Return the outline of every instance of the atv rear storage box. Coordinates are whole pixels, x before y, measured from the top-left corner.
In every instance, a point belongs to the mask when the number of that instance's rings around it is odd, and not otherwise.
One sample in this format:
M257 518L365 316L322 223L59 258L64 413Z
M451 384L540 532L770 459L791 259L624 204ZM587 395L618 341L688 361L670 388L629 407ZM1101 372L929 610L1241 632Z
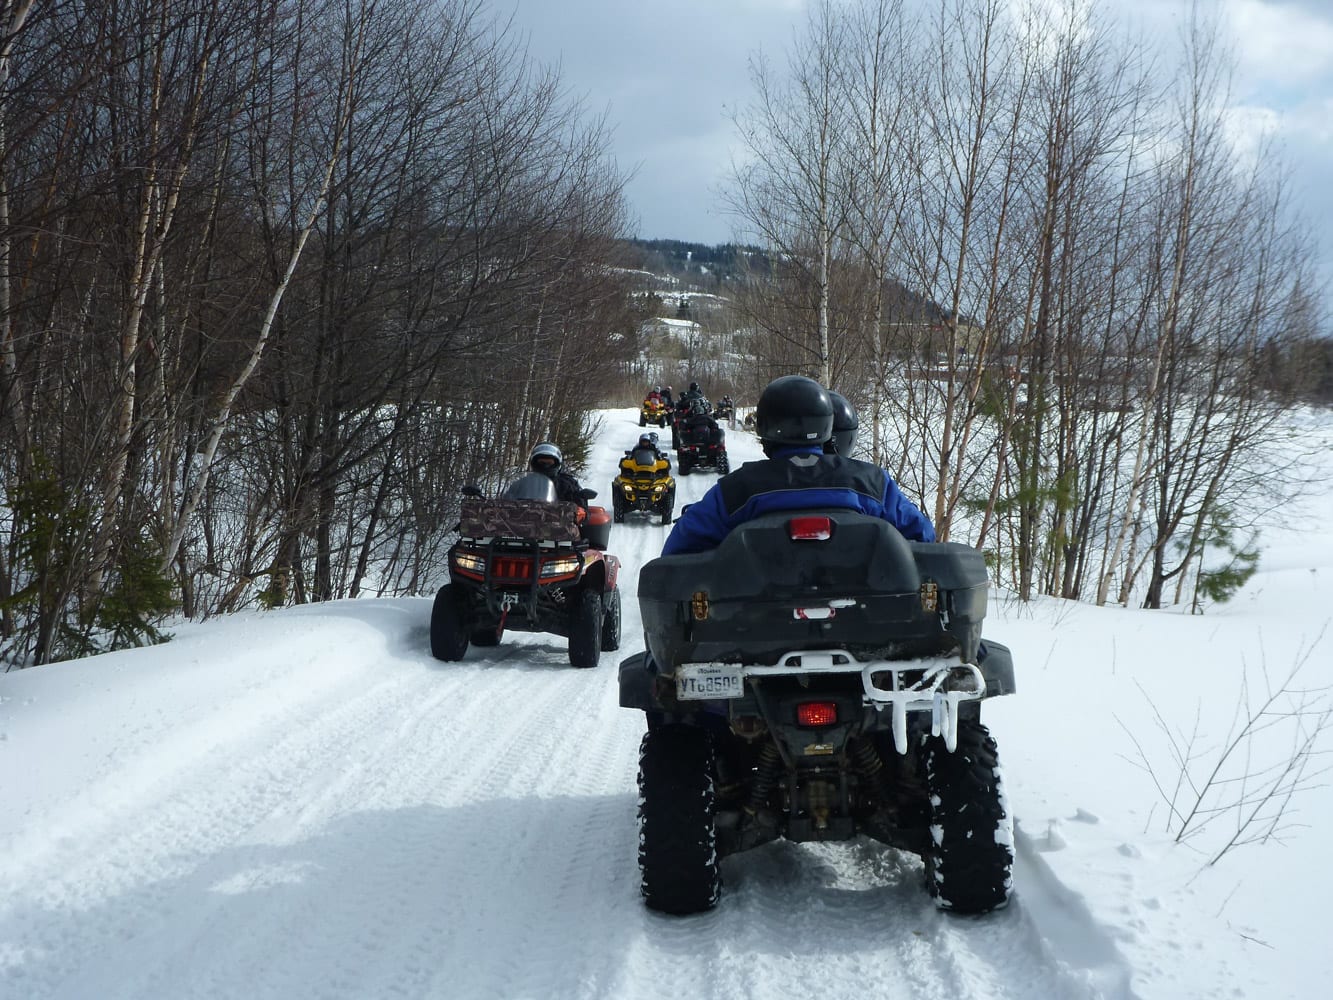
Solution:
M987 576L982 553L961 543L911 543L887 522L850 510L772 513L737 526L712 552L661 557L646 563L639 576L638 594L648 645L654 660L666 674L685 662L773 663L789 651L839 648L866 659L903 659L936 655L957 649L964 662L976 663L987 596ZM828 519L828 537L793 539L793 520L808 524L811 517Z
M462 501L459 531L464 538L493 538L497 537L525 539L536 538L557 542L577 542L581 536L577 517L579 508L576 504L565 501L550 503L542 501L504 498L488 499L467 498Z
M582 526L582 535L592 547L604 551L608 548L612 522L612 516L604 507L591 507Z

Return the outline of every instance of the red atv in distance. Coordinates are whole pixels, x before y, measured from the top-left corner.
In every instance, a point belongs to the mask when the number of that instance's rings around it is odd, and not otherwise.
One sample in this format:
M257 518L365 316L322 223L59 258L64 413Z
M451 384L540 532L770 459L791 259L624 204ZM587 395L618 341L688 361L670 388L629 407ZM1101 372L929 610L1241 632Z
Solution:
M577 504L557 501L553 482L541 473L528 473L511 484L500 497L487 501L476 486L465 486L458 540L449 551L450 580L435 596L431 622L431 650L434 657L448 662L462 659L469 645L497 646L506 628L567 636L570 663L577 667L596 667L602 650L615 651L620 643L619 559L604 552L609 539L611 517L604 508L591 507L581 522ZM584 500L596 497L596 491L584 490Z

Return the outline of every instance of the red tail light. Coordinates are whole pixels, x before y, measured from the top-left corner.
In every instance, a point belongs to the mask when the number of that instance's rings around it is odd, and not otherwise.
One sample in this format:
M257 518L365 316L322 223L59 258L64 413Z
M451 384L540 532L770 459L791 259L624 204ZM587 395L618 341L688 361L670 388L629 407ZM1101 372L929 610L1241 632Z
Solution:
M830 518L826 516L800 516L792 519L789 523L789 535L792 540L828 540L832 533L832 523Z
M824 727L836 724L837 720L837 705L833 702L808 702L797 704L797 720L799 725L809 727Z

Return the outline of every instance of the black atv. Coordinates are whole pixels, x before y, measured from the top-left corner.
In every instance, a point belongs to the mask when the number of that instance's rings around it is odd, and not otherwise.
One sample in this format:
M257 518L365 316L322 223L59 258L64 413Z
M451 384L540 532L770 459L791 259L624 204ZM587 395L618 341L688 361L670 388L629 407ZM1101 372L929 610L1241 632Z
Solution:
M714 471L724 476L731 470L725 442L725 431L710 419L706 422L688 423L679 428L676 450L679 473L684 476L696 471Z
M980 719L981 700L1015 691L1009 649L980 636L988 591L982 553L959 543L911 543L884 520L845 510L767 514L737 527L710 553L659 557L642 567L638 592L649 651L623 660L619 669L620 705L645 712L648 724L638 761L641 891L649 908L679 915L707 910L720 898L719 859L783 837L793 841L837 841L864 835L924 858L927 889L942 909L978 914L1006 905L1011 884L1012 828L994 741Z
M476 486L465 486L458 540L449 552L450 581L435 596L431 622L431 651L438 660L460 661L469 646L497 646L506 629L552 633L567 637L570 663L577 667L596 667L601 652L619 649L621 609L618 585L619 559L606 553L612 517L602 507L589 507L585 517L577 504L557 501L553 482L535 471L519 478L498 498L485 501ZM596 491L584 490L584 500L595 498Z

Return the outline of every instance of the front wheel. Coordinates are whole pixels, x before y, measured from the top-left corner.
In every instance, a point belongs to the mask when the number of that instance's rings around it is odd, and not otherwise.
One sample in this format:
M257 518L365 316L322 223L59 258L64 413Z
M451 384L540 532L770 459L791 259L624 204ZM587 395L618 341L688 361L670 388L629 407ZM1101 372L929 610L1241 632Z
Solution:
M602 622L601 647L603 651L615 651L619 649L621 638L621 595L617 585L609 593L605 595Z
M926 781L931 805L931 836L925 859L929 890L939 908L965 914L981 914L1006 905L1012 882L1013 830L1000 771L996 743L981 723L959 721L956 751L949 752L942 737L930 737L925 744Z
M432 656L443 661L460 661L468 649L469 640L455 584L449 583L440 588L434 600L432 610L430 638Z
M581 668L591 668L597 666L600 658L602 642L603 611L601 594L596 590L586 587L579 592L572 609L568 645L568 655L572 665Z
M639 758L639 862L641 874L641 891L648 908L681 916L711 909L720 898L721 884L715 829L714 752L710 735L705 730L681 725L665 725L649 730L642 739Z

